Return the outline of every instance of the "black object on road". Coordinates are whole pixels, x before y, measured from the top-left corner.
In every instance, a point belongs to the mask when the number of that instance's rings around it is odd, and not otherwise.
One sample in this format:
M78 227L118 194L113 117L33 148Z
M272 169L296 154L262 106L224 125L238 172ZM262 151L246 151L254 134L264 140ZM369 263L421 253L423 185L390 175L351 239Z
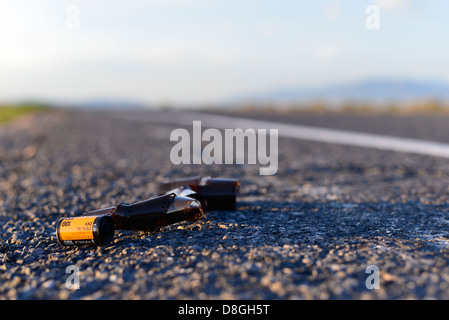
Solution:
M236 210L236 196L241 183L235 179L229 179L206 177L190 177L186 178L165 181L159 185L159 191L164 193L157 197L130 204L121 204L84 213L81 217L63 218L57 224L56 231L58 242L62 245L95 244L107 244L112 241L115 229L120 230L155 231L165 226L184 221L196 222L203 214L203 210Z
M173 193L130 204L119 204L113 207L106 208L87 212L82 216L91 216L106 215L111 217L115 228L119 230L129 230L152 231L156 231L165 226L183 221L196 221L202 216L203 210L200 202L192 198L179 196Z
M205 210L236 210L236 198L240 185L239 180L235 179L214 178L209 176L205 177L196 176L186 178L166 180L159 184L159 194L164 194L174 193L178 195L184 195L198 199Z
M173 189L172 189L165 193L167 194L175 193L177 196L188 197L196 200L200 202L203 209L203 211L206 207L206 203L204 197L193 190L192 189L191 187L187 186L183 186Z

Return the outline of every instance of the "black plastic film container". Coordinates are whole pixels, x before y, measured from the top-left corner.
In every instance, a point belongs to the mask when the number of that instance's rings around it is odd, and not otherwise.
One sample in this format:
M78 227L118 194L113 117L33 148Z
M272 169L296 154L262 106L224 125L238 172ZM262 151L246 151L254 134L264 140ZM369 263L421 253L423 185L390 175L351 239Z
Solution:
M165 226L184 221L196 221L202 216L203 210L199 201L193 198L178 196L173 193L130 204L119 204L113 207L106 208L87 212L82 216L89 216L102 214L111 217L116 230L156 231Z
M97 215L93 216L86 216L67 218L61 218L56 225L56 236L59 243L64 246L75 245L105 245L110 243L113 239L115 230L111 217L106 215L100 216Z
M185 188L187 187L200 196L197 198L201 201L205 210L236 210L236 197L240 187L240 182L236 179L231 179L195 176L197 177L192 177L177 179L163 181L159 186L159 193L169 193L182 194L186 191ZM193 197L193 195L188 195L189 197Z

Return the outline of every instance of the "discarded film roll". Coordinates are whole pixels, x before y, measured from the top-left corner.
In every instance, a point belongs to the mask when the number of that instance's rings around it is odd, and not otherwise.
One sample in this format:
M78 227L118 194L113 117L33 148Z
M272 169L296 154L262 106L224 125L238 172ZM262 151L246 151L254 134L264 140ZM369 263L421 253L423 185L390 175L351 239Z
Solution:
M162 194L174 193L178 195L185 195L189 197L196 197L202 204L205 210L236 210L236 197L240 187L240 182L236 179L230 179L206 177L197 177L193 177L169 180L163 181L159 186L159 193Z
M94 216L63 218L59 220L56 226L56 234L57 240L62 246L91 244L96 245L108 245L113 239L115 231L111 217L107 216L98 216L94 215Z
M115 229L125 230L155 231L165 226L184 221L197 221L203 214L203 210L200 201L187 197L183 197L173 193L130 204L119 204L113 207L96 210L85 213L83 216L90 216L105 215L110 216L113 222Z
M166 194L170 194L173 193L177 195L178 196L191 198L196 200L200 202L203 209L206 207L206 203L204 197L193 190L192 189L191 187L187 186L181 186L183 187L176 188L168 191Z

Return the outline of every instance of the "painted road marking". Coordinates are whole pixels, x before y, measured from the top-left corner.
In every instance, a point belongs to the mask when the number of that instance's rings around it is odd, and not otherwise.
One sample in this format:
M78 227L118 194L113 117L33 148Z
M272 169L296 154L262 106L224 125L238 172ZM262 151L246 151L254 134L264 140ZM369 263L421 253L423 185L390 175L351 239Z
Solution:
M130 113L113 113L110 115L117 118L168 124L191 126L194 120L201 120L203 126L212 128L223 129L233 129L240 128L244 130L249 128L256 129L278 129L279 137L291 138L312 141L385 150L418 154L449 158L449 144L430 141L359 132L331 129L300 125L294 125L282 123L227 116L207 114L198 112L190 112L178 111L162 112L140 113L136 114Z

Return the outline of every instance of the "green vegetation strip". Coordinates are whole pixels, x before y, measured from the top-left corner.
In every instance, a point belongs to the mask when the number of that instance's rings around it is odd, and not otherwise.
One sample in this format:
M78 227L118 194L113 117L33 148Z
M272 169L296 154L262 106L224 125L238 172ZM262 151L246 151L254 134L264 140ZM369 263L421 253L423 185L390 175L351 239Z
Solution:
M25 114L40 112L49 111L51 108L48 106L43 105L23 104L25 105L4 106L0 105L0 124L4 123Z

